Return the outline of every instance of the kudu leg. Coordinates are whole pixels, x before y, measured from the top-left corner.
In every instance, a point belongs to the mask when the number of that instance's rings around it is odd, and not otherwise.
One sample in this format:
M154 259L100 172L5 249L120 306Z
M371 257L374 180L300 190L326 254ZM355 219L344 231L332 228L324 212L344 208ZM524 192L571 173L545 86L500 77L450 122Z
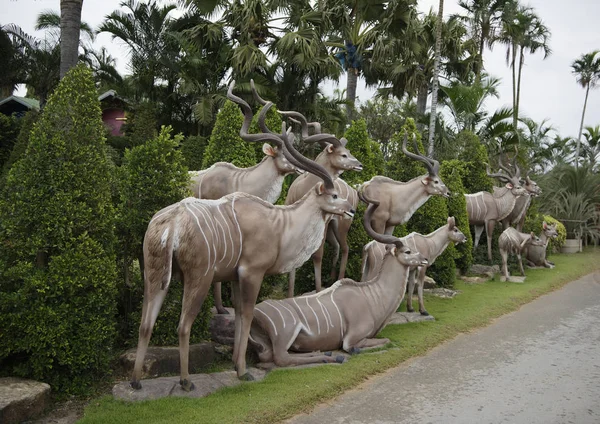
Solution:
M505 279L508 280L509 276L507 264L508 253L504 251L501 250L500 252L502 259L502 273Z
M496 222L494 221L488 221L486 224L487 247L488 255L488 259L491 264L492 260L492 239L495 227Z
M180 383L183 390L190 391L195 389L189 378L189 342L192 325L202 307L204 301L210 287L211 275L209 279L190 273L184 275L184 289L182 307L182 311L178 327L180 359Z
M234 356L238 378L249 381L254 379L251 375L246 372L246 354L250 330L253 318L254 309L264 274L265 273L253 273L248 269L243 275L239 275L239 281L236 283L238 287L235 293L236 297L239 293L239 300L235 301L239 305L239 309L235 311L236 317L240 315L240 329L238 333L236 330L236 338L233 344L238 345L236 358Z
M390 340L386 338L379 339L373 338L360 338L355 341L350 338L344 339L344 345L343 349L347 352L351 354L356 354L361 352L361 350L366 350L378 348L383 346L390 342Z
M414 309L412 305L413 296L415 284L415 278L416 270L412 269L409 271L408 282L408 289L406 299L407 312L414 312Z
M326 240L329 244L333 251L333 258L331 266L330 279L332 283L336 281L337 271L337 263L339 258L340 250L340 244L337 238L337 234L338 229L337 220L333 219L330 223L327 229L326 236Z
M294 268L288 275L288 286L287 297L290 298L294 297L295 285L295 281L296 271Z
M222 283L220 282L216 282L212 284L214 285L213 286L214 304L218 314L229 314L228 310L223 306L222 299Z
M425 267L419 267L417 284L418 286L418 297L420 315L427 316L430 314L426 310L424 304L423 296L424 282L426 272L427 268Z
M479 226L475 225L474 228L475 237L473 245L473 250L475 251L478 246L480 239L481 236L484 229L484 226Z
M278 367L294 366L317 363L332 363L336 362L340 363L344 361L344 357L340 355L335 357L322 354L307 354L299 353L301 354L291 353L286 350L280 350L276 349L273 356L274 362Z
M338 230L336 233L336 237L338 242L341 247L341 256L340 269L339 274L337 279L341 279L345 277L345 271L347 266L349 253L349 247L347 239L349 230L353 220L345 219L340 222L338 226Z
M324 253L325 239L324 237L322 243L320 247L312 256L313 263L314 267L315 277L315 288L316 292L320 292L322 288L322 281L321 277L322 269L322 262Z
M137 389L141 389L141 384L140 382L143 364L154 325L167 293L167 289L161 289L158 284L145 292L144 297L144 301L142 311L142 317L139 329L138 345L137 347L136 356L132 378L130 383L132 388ZM150 281L159 281L157 278Z
M518 263L519 263L520 271L522 276L525 276L525 273L522 261L522 257L521 253L517 253Z

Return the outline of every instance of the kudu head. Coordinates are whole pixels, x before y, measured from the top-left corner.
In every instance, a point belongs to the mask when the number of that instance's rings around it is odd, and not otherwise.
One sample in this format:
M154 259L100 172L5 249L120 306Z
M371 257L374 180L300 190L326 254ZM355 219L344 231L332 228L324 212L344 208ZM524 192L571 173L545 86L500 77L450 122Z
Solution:
M249 135L248 130L252 122L253 116L252 110L247 102L232 93L235 84L233 80L228 89L227 97L241 107L244 117L244 121L240 133L241 138L248 142L270 141L274 143L282 152L287 160L296 167L317 176L324 181L314 186L314 194L318 205L323 212L333 214L353 217L355 212L352 206L347 200L340 197L335 189L332 178L324 168L315 162L305 157L296 150L290 140L292 136L291 129L286 131L286 123L282 122L282 129L280 134L272 132L267 126L265 120L268 111L274 104L266 100L258 116L257 123L262 133ZM316 138L329 141L338 140L331 134L316 134L308 138ZM258 96L252 81L252 86L255 97Z
M283 152L283 150L277 147L274 147L267 143L265 143L262 149L264 154L274 161L275 167L280 175L284 176L295 173L302 173L303 171L295 166L287 160Z
M527 173L524 180L523 178L521 181L522 183L524 188L526 189L530 196L535 197L541 195L542 191L542 189L538 186L536 182L530 179L529 174L530 173ZM515 165L518 170L518 167L515 163Z
M532 231L526 239L521 243L521 249L522 249L526 246L543 246L546 244L533 232Z
M548 238L556 238L558 237L557 226L556 224L547 224L544 220L543 225L543 231L544 235Z
M322 163L326 162L328 166L333 172L335 177L339 176L345 171L351 170L356 171L362 171L363 167L360 161L354 157L346 147L347 139L343 138L339 139L335 138L314 138L309 135L309 129L313 128L313 136L321 133L321 125L317 122L308 122L307 118L301 113L294 111L278 111L282 116L286 117L291 121L301 126L301 133L302 141L307 142L316 142L320 144L323 150L316 159L317 162ZM255 95L256 100L264 106L267 102L257 95Z
M456 225L454 217L449 217L447 221L448 239L452 242L456 244L463 243L467 241L466 237L460 230Z
M525 189L521 183L520 176L520 170L514 173L507 167L503 165L500 157L499 156L498 161L500 169L497 173L492 173L490 170L489 164L486 164L487 171L487 175L492 178L494 178L501 182L505 183L505 187L512 192L513 195L518 196L524 196L528 195L528 191ZM503 169L506 173L501 172Z
M416 140L416 136L413 135L413 143L416 154L408 151L406 147L408 138L407 133L405 133L402 148L405 155L412 159L422 162L428 170L428 175L420 180L425 187L426 192L430 195L440 195L447 198L450 197L450 192L439 176L439 171L440 165L438 161L425 156L420 153Z
M371 224L372 214L379 205L379 202L373 202L368 205L363 218L364 227L368 235L376 241L387 245L386 248L386 255L390 254L394 256L399 263L405 266L413 267L420 266L426 266L429 264L427 259L419 252L411 252L409 248L402 243L401 239L391 235L379 234L372 229Z

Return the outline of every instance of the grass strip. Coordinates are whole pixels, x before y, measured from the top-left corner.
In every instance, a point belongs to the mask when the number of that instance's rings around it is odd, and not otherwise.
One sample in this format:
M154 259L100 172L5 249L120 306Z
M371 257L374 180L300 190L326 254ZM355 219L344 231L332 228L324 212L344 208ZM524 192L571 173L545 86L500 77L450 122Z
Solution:
M134 423L229 423L233 422L256 423L273 423L293 416L298 413L310 411L316 404L332 399L347 390L355 387L370 377L397 365L412 357L422 355L432 348L460 334L486 325L499 316L515 310L534 299L584 275L600 269L600 250L589 249L582 253L566 255L554 255L551 259L556 263L556 268L527 270L527 278L524 284L491 281L483 284L468 285L458 280L454 288L462 292L453 299L443 299L431 296L426 297L426 305L429 312L436 317L437 321L387 326L379 336L389 338L393 348L377 354L363 354L352 357L348 362L340 366L326 366L300 370L288 369L272 371L261 383L246 383L236 387L223 389L205 398L198 399L170 398L134 403L120 401L107 396L92 401L86 408L84 416L79 422L84 424L121 422Z

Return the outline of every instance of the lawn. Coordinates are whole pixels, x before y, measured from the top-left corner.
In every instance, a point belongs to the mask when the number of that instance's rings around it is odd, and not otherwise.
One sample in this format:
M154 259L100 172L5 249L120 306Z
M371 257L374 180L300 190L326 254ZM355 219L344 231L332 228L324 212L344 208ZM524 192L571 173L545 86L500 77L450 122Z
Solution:
M90 402L80 423L111 423L115 422L140 423L221 423L237 422L270 423L279 421L309 410L318 403L332 399L347 390L355 387L368 378L395 366L412 357L424 354L428 350L457 335L488 324L495 318L512 311L540 296L584 275L600 269L600 249L588 249L584 253L567 255L554 255L551 259L557 266L553 269L527 270L527 279L524 284L492 282L470 286L458 280L455 288L462 292L453 299L425 298L428 311L436 317L436 321L401 325L389 325L380 335L393 341L386 352L358 354L341 366L328 366L298 370L291 369L273 371L262 382L245 384L232 388L227 388L205 398L198 399L169 398L137 403L128 403L106 396Z

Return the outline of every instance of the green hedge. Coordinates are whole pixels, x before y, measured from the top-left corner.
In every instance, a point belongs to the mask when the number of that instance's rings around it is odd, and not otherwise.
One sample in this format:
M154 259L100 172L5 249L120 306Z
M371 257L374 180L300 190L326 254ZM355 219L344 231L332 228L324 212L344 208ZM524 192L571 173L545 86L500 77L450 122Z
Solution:
M21 119L17 118L14 116L7 116L0 113L0 168L2 168L8 160L19 135L21 127Z
M3 165L2 176L5 177L12 166L15 163L25 154L29 141L30 134L34 125L38 120L40 115L38 111L33 110L26 113L26 114L21 120L20 130L10 153L10 155Z
M457 135L455 142L461 153L459 159L465 164L466 170L466 174L463 180L463 184L467 193L475 193L481 191L492 191L493 181L489 176L488 178L485 164L489 162L488 154L486 148L481 142L478 136L469 131L463 131Z
M82 393L100 377L109 372L109 362L114 352L116 300L115 238L114 233L115 213L112 203L113 169L106 158L100 107L91 72L83 65L78 65L67 73L51 96L39 121L31 132L26 153L9 171L0 210L0 329L0 368L2 372L49 382L57 393Z
M190 170L197 171L202 169L203 156L207 145L207 138L200 136L189 136L184 139L182 143L181 149L183 156L185 166Z

